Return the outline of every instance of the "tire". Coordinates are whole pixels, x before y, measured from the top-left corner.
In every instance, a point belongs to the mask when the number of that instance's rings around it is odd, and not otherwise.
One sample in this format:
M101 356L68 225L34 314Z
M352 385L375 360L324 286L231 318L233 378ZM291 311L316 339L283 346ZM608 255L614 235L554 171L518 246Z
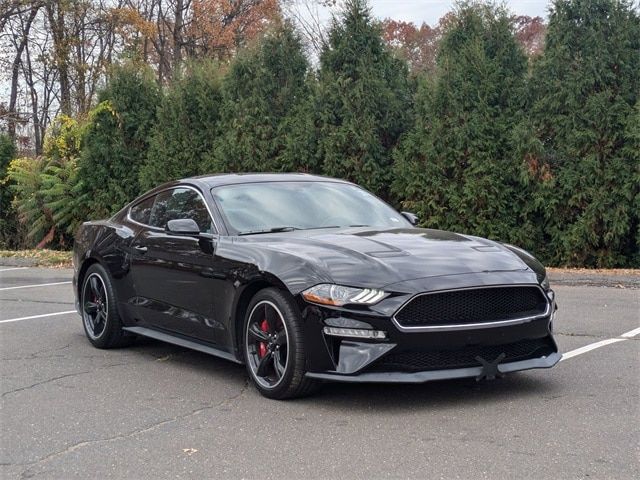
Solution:
M93 346L102 349L116 348L129 345L134 339L122 330L123 325L117 309L117 300L110 276L103 266L96 263L89 267L83 279L80 298L83 326L87 337Z
M258 390L263 396L274 399L284 399L306 396L316 392L319 386L318 382L305 377L306 358L301 316L296 305L290 295L275 288L267 288L257 293L250 302L244 322L242 341L244 358L249 376Z

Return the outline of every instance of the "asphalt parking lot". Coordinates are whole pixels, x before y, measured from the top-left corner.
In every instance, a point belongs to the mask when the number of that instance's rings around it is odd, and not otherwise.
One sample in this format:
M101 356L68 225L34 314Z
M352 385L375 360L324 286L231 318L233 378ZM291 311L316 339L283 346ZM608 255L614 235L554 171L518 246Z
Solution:
M1 395L0 478L9 478L373 478L593 478L640 479L640 289L633 285L612 287L555 285L560 307L555 333L562 352L573 352L554 369L518 373L492 382L452 381L414 385L368 385L330 384L314 397L284 402L265 400L248 384L244 368L203 354L149 340L140 341L128 349L105 351L94 349L85 338L79 317L74 310L70 270L0 266L0 355ZM600 348L575 350L588 345Z

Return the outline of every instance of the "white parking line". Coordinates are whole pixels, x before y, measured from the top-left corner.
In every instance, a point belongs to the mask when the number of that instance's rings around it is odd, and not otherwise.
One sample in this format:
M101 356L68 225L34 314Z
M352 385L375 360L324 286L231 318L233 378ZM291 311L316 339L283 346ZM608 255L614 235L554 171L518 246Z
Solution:
M640 327L625 333L620 336L623 338L632 338L640 334Z
M3 272L7 271L20 270L29 268L27 267L14 267L12 268L6 268L0 269L0 273Z
M561 361L566 360L571 358L607 345L624 341L634 337L640 334L640 327L630 331L622 334L618 337L604 340L590 344L562 354Z
M0 291L4 291L11 290L27 288L32 288L58 285L69 284L73 283L70 281L66 281L64 282L57 282L41 284L28 285L18 286L8 287L4 287L0 288Z
M5 323L14 322L33 319L42 318L53 316L66 315L66 314L77 313L75 309L71 311L57 312L54 313L38 315L25 317L16 318L3 320L0 320L0 323Z
M623 338L614 338L612 339L608 339L593 343L579 348L562 354L561 362L571 358L588 352L607 345L627 340Z

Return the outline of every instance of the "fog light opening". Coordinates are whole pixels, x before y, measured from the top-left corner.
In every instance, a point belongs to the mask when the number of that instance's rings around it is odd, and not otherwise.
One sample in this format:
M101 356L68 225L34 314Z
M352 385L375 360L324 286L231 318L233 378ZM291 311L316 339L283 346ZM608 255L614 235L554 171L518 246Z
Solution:
M388 334L384 331L377 330L361 329L345 328L325 326L323 330L326 335L336 336L357 338L378 339L386 339Z

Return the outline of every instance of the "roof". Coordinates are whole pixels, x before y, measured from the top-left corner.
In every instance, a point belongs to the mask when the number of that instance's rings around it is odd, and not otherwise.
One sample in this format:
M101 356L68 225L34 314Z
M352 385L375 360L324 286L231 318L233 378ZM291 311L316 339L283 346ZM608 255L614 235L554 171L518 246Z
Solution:
M293 181L302 182L330 182L349 183L343 180L327 177L302 173L228 173L226 174L215 174L186 178L181 181L185 182L189 182L206 185L210 188L223 185L265 182L289 182Z

